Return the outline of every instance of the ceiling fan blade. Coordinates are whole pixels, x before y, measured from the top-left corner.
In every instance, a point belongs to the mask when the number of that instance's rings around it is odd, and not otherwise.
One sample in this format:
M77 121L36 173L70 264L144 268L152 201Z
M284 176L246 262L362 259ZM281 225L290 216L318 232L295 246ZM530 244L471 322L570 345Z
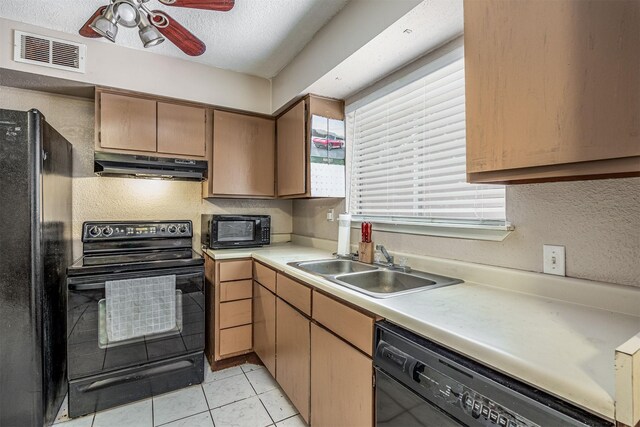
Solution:
M169 6L173 6L189 8L193 8L210 10L221 11L227 11L231 10L234 6L236 0L158 0L162 3Z
M201 56L206 50L206 45L199 39L165 12L157 10L154 10L150 21L160 32L164 36L172 42L187 55L192 56Z
M103 6L98 8L94 14L88 19L84 25L80 28L79 33L81 36L89 38L97 38L102 37L97 33L89 26L97 17L103 13L107 6Z

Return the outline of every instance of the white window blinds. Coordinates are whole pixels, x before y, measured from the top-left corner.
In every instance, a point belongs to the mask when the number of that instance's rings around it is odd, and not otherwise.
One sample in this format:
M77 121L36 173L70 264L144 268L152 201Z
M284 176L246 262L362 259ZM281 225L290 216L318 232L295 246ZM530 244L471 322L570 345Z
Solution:
M426 75L400 88L387 93L347 114L347 139L351 150L349 158L350 177L349 206L351 215L392 221L464 223L488 223L505 222L505 190L503 186L466 184L465 161L465 89L464 66L461 47L455 59L436 69L431 68Z

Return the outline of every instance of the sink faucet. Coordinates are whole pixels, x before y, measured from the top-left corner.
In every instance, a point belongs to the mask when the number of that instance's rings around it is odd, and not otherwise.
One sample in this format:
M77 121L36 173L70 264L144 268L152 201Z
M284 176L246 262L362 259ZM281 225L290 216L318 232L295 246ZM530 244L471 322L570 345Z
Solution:
M386 249L383 245L376 245L376 250L379 250L385 258L387 262L386 264L381 264L391 270L398 270L403 272L408 273L412 271L411 267L406 265L406 258L400 258L400 264L394 264L394 257L390 255Z
M393 266L394 261L394 257L390 255L386 249L383 245L376 245L376 250L379 250L385 258L387 262L390 266Z

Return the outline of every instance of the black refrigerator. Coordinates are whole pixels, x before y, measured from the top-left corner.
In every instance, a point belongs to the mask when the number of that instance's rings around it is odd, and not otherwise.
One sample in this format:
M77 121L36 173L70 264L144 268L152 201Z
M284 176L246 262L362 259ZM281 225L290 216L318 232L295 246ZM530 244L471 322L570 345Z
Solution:
M14 111L0 109L0 427L44 426L52 423L66 393L66 268L71 262L71 175L72 167L71 144L47 123L43 115L38 110Z

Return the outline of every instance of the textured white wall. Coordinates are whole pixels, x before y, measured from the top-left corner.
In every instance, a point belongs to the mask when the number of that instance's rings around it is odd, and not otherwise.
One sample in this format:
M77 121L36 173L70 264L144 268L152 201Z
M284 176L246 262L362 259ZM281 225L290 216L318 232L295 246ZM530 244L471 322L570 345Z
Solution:
M0 18L0 68L25 72L78 81L93 85L98 85L135 91L267 114L271 114L271 82L267 79L217 68L189 61L156 54L151 52L129 49L113 44L96 41L73 35L18 22ZM87 44L86 70L85 74L17 62L13 61L13 53L14 29L81 43Z
M619 179L549 183L511 186L507 187L507 217L517 228L502 242L493 242L402 234L374 231L373 238L377 244L383 244L390 250L452 259L538 272L542 271L542 244L562 245L566 247L566 276L636 286L640 286L640 178ZM302 235L337 240L337 222L326 222L326 209L335 208L336 215L345 210L344 200L296 200L293 204L293 233ZM353 231L352 242L358 242L359 233Z
M93 172L94 132L94 101L0 86L0 108L23 110L38 108L53 126L73 144L73 221L74 259L81 255L81 229L83 221L94 220L138 220L191 219L197 234L194 238L194 245L198 246L200 217L201 213L253 213L268 214L272 216L272 233L288 235L292 230L292 203L288 200L202 200L201 195L201 184L192 182L96 177Z
M309 92L308 88L323 76L420 3L422 0L351 0L343 9L315 34L313 38L296 57L279 72L272 80L272 110L276 111L280 109L293 99Z
M373 239L393 250L534 271L542 271L542 243L565 245L567 249L567 276L640 286L640 177L627 179L584 181L511 186L507 188L507 215L517 228L504 242L488 242L376 232ZM107 178L93 176L94 113L92 101L0 86L0 108L25 110L38 107L47 118L74 146L73 218L74 256L79 256L81 245L79 240L82 221L90 220L149 219L192 219L197 231L201 213L264 213L272 215L274 233L290 233L337 240L337 222L330 223L325 220L326 210L334 207L336 214L345 210L344 201L339 199L304 200L290 201L219 200L207 201L200 198L200 185L196 183ZM352 240L356 241L359 233L353 232Z

